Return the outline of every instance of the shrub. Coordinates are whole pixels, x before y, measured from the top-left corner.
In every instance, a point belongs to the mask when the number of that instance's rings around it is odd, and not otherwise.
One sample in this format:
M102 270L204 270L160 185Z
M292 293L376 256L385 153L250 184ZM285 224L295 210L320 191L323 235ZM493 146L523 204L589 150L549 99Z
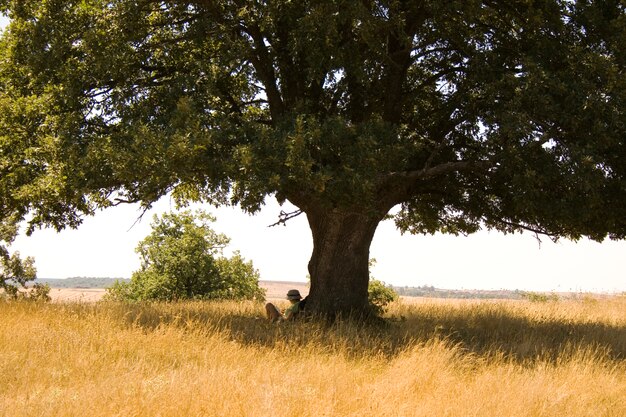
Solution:
M218 294L219 298L226 299L248 299L263 300L265 297L265 290L259 287L260 274L253 266L252 261L246 261L237 250L231 258L220 257L216 259L216 265L222 288Z
M376 259L372 258L369 262L370 272L370 278L368 288L368 299L371 307L375 314L380 315L385 314L388 304L389 304L395 301L400 297L391 285L387 285L383 282L374 278L371 273L371 268L376 264Z
M178 213L166 213L161 218L155 216L152 226L153 232L138 244L137 251L142 259L141 269L133 273L130 283L116 282L107 292L107 299L140 301L145 300L217 299L259 299L264 297L264 292L258 285L259 275L250 262L246 262L237 251L231 259L219 256L223 249L229 242L229 238L212 230L210 223L216 219L200 210L195 215L188 211Z
M19 299L37 301L50 301L50 287L39 283L29 286L36 278L36 269L34 265L34 258L28 257L22 260L18 251L10 255L8 251L4 246L0 246L0 297L7 299L15 300Z
M387 285L382 281L375 279L370 279L368 289L368 298L372 308L377 315L381 315L385 313L388 305L392 302L397 300L399 296L395 290L393 289L391 285Z

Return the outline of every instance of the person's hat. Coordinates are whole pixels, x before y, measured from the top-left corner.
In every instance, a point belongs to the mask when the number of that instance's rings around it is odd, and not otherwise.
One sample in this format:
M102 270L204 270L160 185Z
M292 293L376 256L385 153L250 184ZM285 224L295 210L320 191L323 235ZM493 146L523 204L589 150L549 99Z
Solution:
M287 299L290 300L301 300L302 298L299 291L296 289L292 289L287 292Z

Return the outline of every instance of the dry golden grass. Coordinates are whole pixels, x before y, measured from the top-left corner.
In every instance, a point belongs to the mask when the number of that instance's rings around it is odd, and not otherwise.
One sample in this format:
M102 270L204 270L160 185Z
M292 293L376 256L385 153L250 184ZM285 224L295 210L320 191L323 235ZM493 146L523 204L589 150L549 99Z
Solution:
M52 304L0 303L0 416L292 416L626 416L626 298L597 301L590 299L552 303L431 301L395 304L386 323L358 325L346 320L331 325L315 322L269 324L260 318L262 306L251 303L196 303L132 305L97 303Z

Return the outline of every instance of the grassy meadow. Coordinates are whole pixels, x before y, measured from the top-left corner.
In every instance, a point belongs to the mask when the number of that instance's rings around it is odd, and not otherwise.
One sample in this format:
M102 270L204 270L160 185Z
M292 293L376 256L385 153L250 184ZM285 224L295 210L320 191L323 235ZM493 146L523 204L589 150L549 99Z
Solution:
M363 325L341 320L332 325L316 322L270 324L261 318L261 304L228 302L130 305L106 303L62 303L58 304L0 303L0 416L313 416L626 416L626 297L601 299L588 298L556 302L423 300L398 302L389 310L387 322Z

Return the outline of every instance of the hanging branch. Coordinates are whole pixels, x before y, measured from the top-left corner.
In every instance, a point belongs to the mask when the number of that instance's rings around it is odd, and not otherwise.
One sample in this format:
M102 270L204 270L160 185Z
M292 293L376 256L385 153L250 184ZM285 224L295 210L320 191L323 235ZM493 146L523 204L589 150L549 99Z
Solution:
M281 210L281 211L279 215L279 220L275 223L268 226L269 227L273 227L281 224L285 226L287 221L302 214L303 212L302 210L298 210L291 212L286 212Z
M150 210L151 206L145 206L141 208L142 212L141 213L127 231L128 232L143 219L144 215Z

